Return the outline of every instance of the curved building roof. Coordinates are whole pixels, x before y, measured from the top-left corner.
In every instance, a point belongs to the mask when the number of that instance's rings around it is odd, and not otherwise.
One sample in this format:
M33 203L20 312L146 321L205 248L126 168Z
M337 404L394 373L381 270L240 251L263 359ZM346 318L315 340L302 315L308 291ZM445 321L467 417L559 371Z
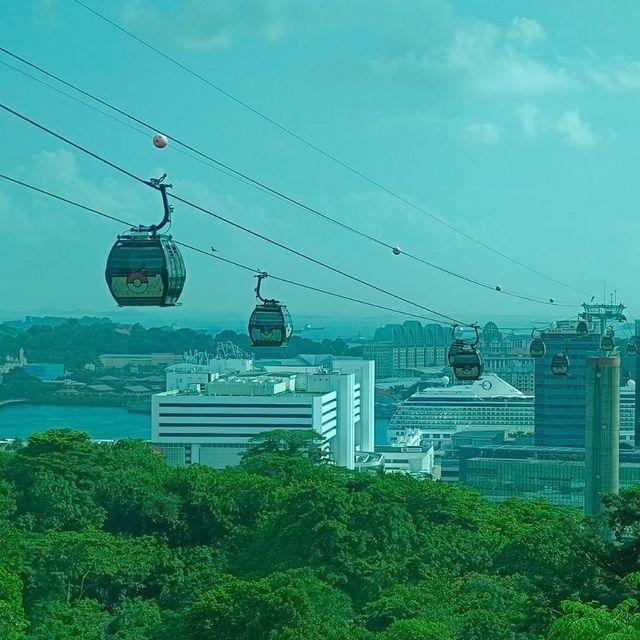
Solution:
M446 346L450 341L447 336L450 334L442 326L435 324L423 325L418 321L412 319L401 324L388 324L383 327L379 327L375 332L373 340L375 342L393 344L399 346Z

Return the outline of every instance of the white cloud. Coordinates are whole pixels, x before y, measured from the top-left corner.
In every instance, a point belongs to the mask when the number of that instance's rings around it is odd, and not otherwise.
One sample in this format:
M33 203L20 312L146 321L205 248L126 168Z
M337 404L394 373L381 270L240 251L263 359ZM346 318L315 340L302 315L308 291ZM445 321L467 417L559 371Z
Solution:
M156 4L147 0L137 0L125 7L123 18L129 27L155 33L167 33L179 45L187 49L198 51L210 51L218 49L228 49L241 39L254 38L269 41L278 40L285 34L301 7L293 0L251 0L247 2L240 2L236 0L184 0L180 3L173 3L170 7L161 10L157 8Z
M124 213L130 213L132 209L143 208L144 198L140 196L141 190L131 186L126 186L113 178L109 178L98 181L88 180L82 176L76 155L67 149L61 148L54 151L43 151L35 155L28 168L23 168L23 172L35 179L37 183L58 193L65 194L87 205L112 214L118 216Z
M447 51L447 60L450 66L455 68L466 69L473 67L480 61L486 62L492 56L496 44L500 35L500 31L496 26L489 23L478 21L459 29L455 34L452 42Z
M518 17L513 19L507 30L507 37L512 40L517 42L527 47L538 41L543 40L546 36L545 30L536 20Z
M502 131L500 127L494 123L488 122L469 125L464 130L465 138L471 142L479 144L496 144L501 140Z
M611 91L627 91L640 89L640 61L633 61L621 58L618 58L608 65L589 66L586 70L585 74L596 86Z
M516 108L516 115L519 121L522 131L526 138L530 140L535 138L537 135L540 127L539 114L539 110L537 106L530 104L526 104Z
M584 120L576 109L566 111L552 124L555 131L563 137L570 146L585 149L594 147L598 144L599 138L595 133L588 122Z
M426 77L440 75L455 79L478 93L486 95L508 95L537 96L553 92L567 91L579 86L578 79L569 75L567 69L557 63L548 63L534 58L521 49L532 42L543 37L544 32L537 22L518 18L506 31L487 21L473 20L460 20L443 45L425 50L413 50L394 57L372 60L371 67L376 71L394 74L403 73L414 73Z
M601 140L601 136L595 133L590 123L583 118L577 109L566 110L558 116L543 116L537 106L532 104L524 104L516 109L515 113L524 137L530 141L542 134L557 134L570 146L582 149L594 148ZM612 137L610 132L608 137Z
M483 69L476 69L471 71L477 86L483 93L506 95L536 96L548 93L570 90L576 86L575 80L570 77L564 69L550 67L532 59L510 52L499 59L495 59L490 67Z

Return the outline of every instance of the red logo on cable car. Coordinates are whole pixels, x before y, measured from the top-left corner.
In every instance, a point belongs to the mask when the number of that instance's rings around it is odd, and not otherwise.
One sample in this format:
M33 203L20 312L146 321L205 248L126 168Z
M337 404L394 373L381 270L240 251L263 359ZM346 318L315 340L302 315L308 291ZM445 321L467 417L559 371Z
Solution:
M147 289L149 284L147 276L141 272L134 272L127 277L127 286L132 292L137 293L144 293Z

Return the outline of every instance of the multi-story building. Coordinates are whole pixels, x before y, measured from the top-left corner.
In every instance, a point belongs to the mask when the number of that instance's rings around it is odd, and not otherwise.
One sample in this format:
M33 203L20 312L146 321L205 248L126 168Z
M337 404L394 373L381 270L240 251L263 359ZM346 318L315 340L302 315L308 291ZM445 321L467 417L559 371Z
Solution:
M625 443L629 446L633 446L636 442L640 443L635 437L636 413L636 384L634 380L628 380L625 385L620 387L620 438L621 444Z
M638 384L636 386L635 411L635 426L634 441L636 447L640 447L640 398L638 398L638 394L640 391L640 356L636 356L635 361L635 379ZM640 351L640 320L635 320L635 329L636 343Z
M422 325L416 321L408 321L402 324L389 324L376 330L373 340L364 345L364 356L375 360L377 379L385 379L395 377L441 377L448 369L447 352L452 340L449 328L438 325ZM494 373L524 393L534 394L534 365L528 354L528 344L531 336L509 331L501 332L493 322L488 322L482 330L480 346L484 359L486 373Z
M504 430L496 430L489 427L481 429L473 428L464 429L452 435L450 445L445 448L439 460L440 466L440 480L444 482L448 482L455 483L460 481L460 451L461 447L481 447L495 445L504 444L506 435Z
M576 331L577 321L556 322L557 326L541 333L546 346L546 356L535 361L535 442L536 446L567 447L585 447L586 402L585 396L587 356L598 350L601 338L600 334L593 331L585 335L578 335ZM554 375L551 370L551 359L559 352L567 352L570 364L569 375L563 376Z
M534 499L544 497L554 504L584 508L586 469L584 448L502 445L480 447L462 447L460 459L460 481L478 491L490 500L500 502L513 497ZM640 482L640 450L626 450L620 449L620 489Z
M374 453L382 455L383 469L386 473L404 473L420 477L432 474L433 470L434 456L434 446L399 446L377 445Z
M177 387L152 397L152 441L163 452L170 463L179 465L200 463L220 468L236 464L254 436L262 432L278 429L315 429L322 437L322 445L330 454L334 464L353 469L356 451L373 451L374 435L373 402L373 365L364 360L335 360L333 370L290 371L283 365L272 364L279 372L260 370L244 371L245 366L241 363L240 372L211 372L208 365L178 365L167 370L169 386Z
M494 373L520 391L528 395L533 395L535 387L534 382L534 364L528 353L529 336L511 331L502 333L492 321L484 326L481 336L480 349L483 355L485 373Z
M372 452L374 448L375 378L375 366L373 361L352 357L325 355L309 355L303 354L294 358L262 360L256 361L255 365L265 371L272 373L317 373L330 371L345 374L355 374L355 394L358 401L360 418L356 426L355 443L357 451L367 451Z
M510 432L533 432L533 397L525 395L494 374L489 374L469 385L456 385L444 388L429 388L416 393L402 403L391 419L389 426L389 440L392 444L412 430L419 430L425 442L438 446L449 441L454 433L468 427L488 427Z
M402 377L412 376L418 369L433 367L445 367L447 363L447 351L451 342L450 331L437 324L423 326L420 322L411 320L400 324L388 324L377 329L371 342L365 344L363 348L364 359L374 359L377 378Z

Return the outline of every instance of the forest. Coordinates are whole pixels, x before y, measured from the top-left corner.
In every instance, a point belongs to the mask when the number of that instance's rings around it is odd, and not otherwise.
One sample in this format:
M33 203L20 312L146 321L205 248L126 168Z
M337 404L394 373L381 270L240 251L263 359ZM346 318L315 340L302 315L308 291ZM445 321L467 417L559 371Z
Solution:
M50 362L63 363L68 371L78 371L87 363L97 363L99 355L107 353L127 353L136 354L160 352L181 354L188 351L206 351L215 356L218 342L229 341L254 357L273 358L286 358L303 353L314 354L325 353L335 355L361 355L361 348L350 348L342 339L328 339L316 341L295 334L287 346L279 348L263 348L258 352L251 347L248 335L225 330L214 336L208 333L185 328L146 328L139 324L125 326L103 321L88 324L76 319L70 319L55 325L32 325L25 330L7 324L0 324L0 360L9 355L16 357L20 348L24 348L28 362Z
M171 467L146 443L126 439L110 446L92 443L86 434L62 429L38 434L0 454L0 637L4 640L410 640L636 640L640 635L640 487L633 487L608 500L602 521L586 521L577 510L554 507L544 501L491 504L465 487L395 474L359 474L331 466L320 453L313 432L273 432L258 436L238 467L219 470L201 466Z

